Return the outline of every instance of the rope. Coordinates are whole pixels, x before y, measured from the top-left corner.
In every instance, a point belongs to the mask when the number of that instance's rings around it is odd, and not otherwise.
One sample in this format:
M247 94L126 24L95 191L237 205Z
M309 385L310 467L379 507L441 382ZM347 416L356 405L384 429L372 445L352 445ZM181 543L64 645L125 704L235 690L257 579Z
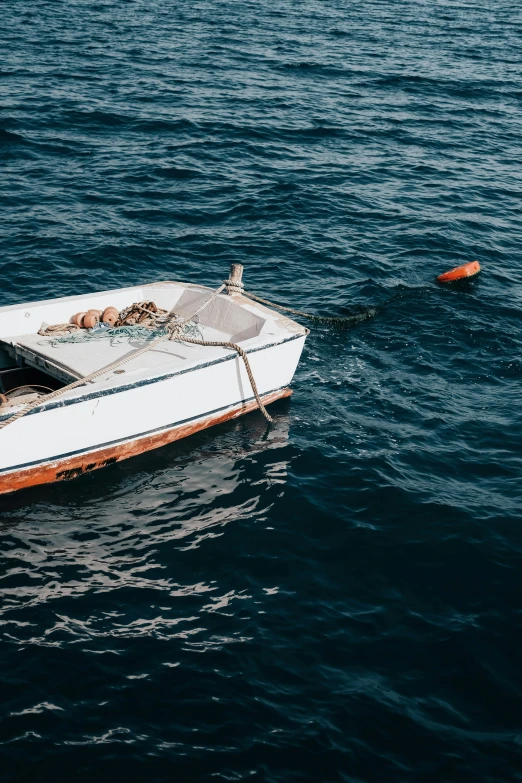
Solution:
M77 331L80 331L80 327L78 325L70 323L65 323L63 324L50 325L44 324L41 328L38 333L39 335L44 336L48 334L55 333L73 333Z
M176 341L197 344L209 347L221 347L236 351L243 361L256 401L261 412L268 422L273 421L262 402L250 365L247 355L241 346L233 343L198 340L180 333L187 324L206 307L212 303L225 288L227 284L223 283L209 298L202 303L189 317L171 325L172 320L176 317L171 310L168 314L169 319L165 326L166 331L154 339L145 346L120 360L73 382L27 405L11 417L0 423L0 430L29 413L32 410L60 396L66 392L93 381L108 372L113 371L132 360L144 354L163 341L170 339Z
M237 344L229 342L211 341L200 340L184 337L175 338L179 342L196 344L208 347L221 347L236 351L243 360L248 377L256 400L260 411L268 422L272 424L273 420L268 413L262 402L251 368L247 355L243 348Z
M173 319L178 317L171 310L168 314L170 318L166 325L167 333L160 335L145 346L130 354L118 361L79 379L33 402L29 403L9 418L0 423L0 430L26 415L36 408L78 387L95 380L108 372L113 371L150 350L164 340L170 339L182 329L184 325L190 321L215 299L226 287L223 283L192 315L169 328Z
M44 389L49 392L51 392L54 390L52 388L39 384L24 384L26 385L21 385L12 389L7 392L7 395L12 396L14 392L21 390L29 390L29 392L33 391L36 389ZM14 399L15 398L22 395L14 395Z
M170 340L201 345L207 347L220 347L236 351L243 361L259 409L268 422L273 421L262 402L246 352L237 343L200 340L181 334L184 327L227 288L228 293L239 293L248 298L271 307L318 322L327 322L343 328L355 324L372 317L376 314L378 308L368 308L363 312L345 317L327 316L319 316L275 303L244 290L244 285L240 282L228 279L186 319L172 323L177 318L172 310L167 314L162 333L152 340L148 344L118 361L79 379L28 404L12 416L0 423L0 430L29 413L36 408L78 387L95 380L109 372L114 370L146 353L165 340ZM74 325L68 324L61 324L46 328L46 332L75 331ZM157 314L152 312L141 303L136 303L136 307L156 318Z
M131 326L137 325L156 327L160 322L162 323L171 315L165 310L158 308L154 302L149 300L134 303L120 312L119 317L115 324L116 327Z
M236 293L244 293L244 284L237 280L233 280L229 278L223 282L227 289L227 294Z
M305 312L275 303L243 290L242 295L253 300L274 308L297 315L316 322L324 322L333 324L342 329L351 326L375 316L378 308L370 307L359 313L348 316L321 316Z

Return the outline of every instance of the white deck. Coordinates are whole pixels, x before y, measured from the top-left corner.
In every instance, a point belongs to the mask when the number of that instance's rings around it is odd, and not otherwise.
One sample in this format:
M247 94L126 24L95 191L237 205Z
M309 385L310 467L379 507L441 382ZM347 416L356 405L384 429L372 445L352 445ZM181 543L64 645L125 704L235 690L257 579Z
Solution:
M16 356L25 359L29 365L39 367L65 381L86 376L104 367L112 364L147 345L148 340L132 337L112 339L110 334L79 343L58 342L51 337L42 337L36 333L8 338L4 341L12 346ZM150 375L177 370L191 362L207 361L224 353L222 348L204 348L200 346L177 342L165 341L151 349L140 357L125 364L124 369L126 376L140 371ZM230 339L227 334L211 327L200 325L202 339L210 341L226 341Z
M119 341L106 336L78 343L57 342L55 338L42 336L37 333L43 324L66 323L75 312L86 310L92 307L100 309L112 304L120 310L137 301L152 300L160 307L184 317L191 315L211 294L211 289L178 283L156 284L14 306L0 309L0 348L19 361L41 369L65 382L88 375L114 363L146 345L146 340L126 337ZM196 317L203 340L240 342L245 351L284 339L296 324L258 304L222 294ZM136 359L125 363L122 374L110 372L98 380L97 384L119 385L143 377L153 377L197 366L229 353L227 349L164 341Z

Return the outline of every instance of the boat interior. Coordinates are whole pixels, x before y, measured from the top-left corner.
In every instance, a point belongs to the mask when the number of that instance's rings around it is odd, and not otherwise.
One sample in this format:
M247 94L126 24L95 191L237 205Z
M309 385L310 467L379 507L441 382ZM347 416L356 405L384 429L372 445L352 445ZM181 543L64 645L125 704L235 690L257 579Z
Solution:
M120 311L138 301L153 301L158 307L183 318L191 316L212 292L206 288L179 283L165 282L73 297L69 297L0 308L0 402L3 407L27 402L36 395L42 395L113 364L145 345L152 337L132 333L119 335L109 332L95 335L92 330L82 329L69 335L39 334L46 325L67 324L76 312L97 308L101 311L110 305ZM277 316L259 305L225 295L219 296L190 322L192 336L203 340L241 343L245 347L270 340L285 331L278 322ZM95 382L118 385L138 376L152 376L196 365L227 352L225 348L200 346L187 343L164 341L136 359L131 359L117 375L112 370Z

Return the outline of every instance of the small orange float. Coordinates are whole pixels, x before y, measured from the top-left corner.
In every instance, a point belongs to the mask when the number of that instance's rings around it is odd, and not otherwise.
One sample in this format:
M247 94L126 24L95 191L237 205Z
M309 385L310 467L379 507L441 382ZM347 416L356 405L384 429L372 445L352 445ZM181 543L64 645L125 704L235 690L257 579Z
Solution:
M442 274L437 277L437 282L442 283L450 282L471 277L479 273L481 269L480 265L478 261L473 261L454 268Z
M90 312L88 312L84 317L81 325L85 328L91 329L98 323L99 319L98 315Z
M102 317L102 322L108 323L112 326L115 324L119 317L119 312L113 307L109 307L104 310Z
M75 324L80 327L82 326L83 317L86 315L86 312L81 312L76 314L70 319L70 323Z

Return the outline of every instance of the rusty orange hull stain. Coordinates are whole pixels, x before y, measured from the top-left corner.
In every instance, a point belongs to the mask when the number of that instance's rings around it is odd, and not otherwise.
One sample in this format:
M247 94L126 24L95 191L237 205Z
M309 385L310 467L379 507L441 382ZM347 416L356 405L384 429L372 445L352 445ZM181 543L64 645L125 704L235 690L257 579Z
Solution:
M199 431L245 414L257 409L257 402L251 401L228 409L222 413L218 413L188 424L176 426L166 431L141 437L126 443L91 451L87 454L79 455L20 470L0 477L0 494L10 493L22 489L46 483L72 479L84 474L163 446L175 441L189 436ZM291 389L286 388L261 397L265 406L277 400L292 395Z

